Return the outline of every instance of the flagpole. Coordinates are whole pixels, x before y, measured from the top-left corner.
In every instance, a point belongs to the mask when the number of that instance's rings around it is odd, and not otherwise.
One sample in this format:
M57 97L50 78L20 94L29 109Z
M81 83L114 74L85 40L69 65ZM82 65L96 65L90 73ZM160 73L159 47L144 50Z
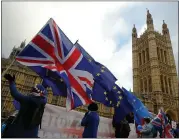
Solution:
M2 74L1 76L3 79L4 76L10 68L14 63L16 59L17 50L14 55L13 59L11 63ZM22 51L25 47L21 49L19 53L22 52ZM24 41L25 43L25 40ZM20 46L19 45L19 47L20 47Z
M79 40L78 40L72 45L75 46L78 42Z

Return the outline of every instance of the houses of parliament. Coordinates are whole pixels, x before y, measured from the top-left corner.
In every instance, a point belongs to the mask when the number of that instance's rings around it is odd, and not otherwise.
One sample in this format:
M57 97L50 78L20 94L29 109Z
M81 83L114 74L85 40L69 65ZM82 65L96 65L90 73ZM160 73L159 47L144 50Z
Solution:
M165 111L170 117L172 119L179 122L179 101L178 80L175 62L173 52L169 29L164 20L162 25L161 23L162 29L162 34L154 30L154 22L151 14L148 9L147 14L147 18L146 20L147 28L143 34L138 38L137 31L135 24L132 30L132 49L133 71L133 91L143 102L148 109L155 114L158 113L158 109L162 107Z
M154 30L153 18L149 11L147 11L147 20L146 18L147 29L139 38L137 34L137 30L134 25L132 32L132 47L133 81L133 93L139 98L140 98L147 108L153 113L157 114L159 108L163 107L167 114L169 114L172 119L179 122L179 104L178 85L178 81L176 67L172 47L169 31L167 25L163 20L162 30L162 34L161 34ZM17 62L13 62L15 63L8 69L7 73L14 74L16 78L16 85L18 90L22 93L30 93L32 87L36 84L42 82L42 79L34 72L28 68L22 65ZM8 82L2 77L2 90L1 88L2 95L1 99L2 99L1 107L2 111L2 116L5 117L11 113L15 109L12 102L13 100L9 92ZM10 64L19 51L25 47L25 42L21 42L23 43L17 48L14 47L8 59L2 58L2 67L1 72L3 72ZM51 88L48 88L48 103L60 106L65 107L65 98L58 96L53 96ZM102 116L111 118L113 116L114 110L99 103L98 102L99 110L99 114ZM76 109L77 111L86 112L86 106L83 106Z

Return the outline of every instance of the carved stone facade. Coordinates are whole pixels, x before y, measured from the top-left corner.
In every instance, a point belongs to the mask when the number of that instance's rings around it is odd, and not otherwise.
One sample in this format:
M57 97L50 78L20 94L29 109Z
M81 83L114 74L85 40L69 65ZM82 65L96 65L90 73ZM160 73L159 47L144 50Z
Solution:
M134 24L132 31L132 48L133 70L133 92L142 100L149 110L155 113L158 113L158 108L163 107L168 114L173 118L171 119L178 121L179 119L178 115L179 107L178 84L178 79L171 42L169 30L166 23L163 20L162 30L162 34L154 30L153 18L148 9L147 14L147 21L146 19L147 28L143 34L139 38L137 35L137 31Z
M17 62L14 62L14 63L11 67L7 72L13 75L14 74L16 78L16 84L18 91L24 94L26 94L30 93L31 90L34 85L42 82L42 79L34 72L25 66L22 65ZM15 109L12 103L13 99L10 94L9 85L7 81L3 78L2 77L1 90L1 102L2 117L7 117L11 112L15 110ZM1 73L3 73L11 63L15 55L20 52L21 48L22 48L25 46L24 42L23 42L20 47L16 48L14 47L8 59L2 58L1 60L2 62ZM66 101L67 100L63 97L59 96L53 96L53 94L51 88L48 88L48 103L51 104L60 106L65 107ZM98 102L99 109L99 113L101 116L108 117L112 117L114 112L112 108L106 107L103 105L99 103ZM83 106L75 109L78 111L85 112L87 111L87 107L85 106Z

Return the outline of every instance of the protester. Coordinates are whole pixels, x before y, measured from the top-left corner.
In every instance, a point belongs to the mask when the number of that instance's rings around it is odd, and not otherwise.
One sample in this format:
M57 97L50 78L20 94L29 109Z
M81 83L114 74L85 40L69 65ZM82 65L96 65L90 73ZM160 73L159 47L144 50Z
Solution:
M115 137L118 138L128 138L129 136L130 130L131 132L130 127L128 122L125 117L122 121L119 121L116 115L114 113L112 124L115 129Z
M133 113L129 113L126 117L126 119L128 122L129 123L134 123L134 114Z
M88 106L88 111L83 118L81 122L81 126L84 126L84 131L82 135L83 138L97 138L97 134L98 130L99 122L100 121L99 116L97 112L98 108L98 105L95 103L93 103Z
M141 136L142 134L142 138L153 138L153 132L152 134L153 126L150 122L150 118L144 118L144 123L145 123L142 130L140 130Z
M178 122L176 129L174 131L174 136L175 138L179 138L179 124Z
M16 88L15 81L15 76L12 77L10 74L7 74L3 77L9 81L10 87L10 92L13 98L20 103L20 109L18 114L13 123L8 126L6 131L5 132L3 137L8 138L36 138L38 137L38 133L39 125L41 124L41 120L43 115L45 105L47 101L47 98L45 97L47 93L46 89L41 85L40 84L35 86L32 90L30 94L31 95L26 96L18 92Z

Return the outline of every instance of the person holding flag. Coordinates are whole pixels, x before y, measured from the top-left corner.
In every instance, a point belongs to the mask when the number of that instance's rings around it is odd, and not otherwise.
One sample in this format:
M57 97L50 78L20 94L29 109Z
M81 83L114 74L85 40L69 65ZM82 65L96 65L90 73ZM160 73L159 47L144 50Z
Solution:
M153 133L152 132L153 126L150 122L150 118L146 117L145 116L144 121L145 123L143 127L140 131L140 132L142 136L142 138L153 138Z
M174 138L172 131L172 128L168 121L165 113L163 108L159 109L159 112L157 116L152 120L152 124L155 128L160 134L160 137L163 138Z
M9 81L10 87L10 92L13 98L20 103L20 108L19 112L17 116L14 120L7 128L3 136L3 137L8 138L37 138L38 136L38 132L39 126L41 123L41 121L46 103L47 103L47 99L46 96L47 92L45 88L41 85L40 84L35 86L32 90L30 94L31 95L26 96L18 92L16 88L15 81L15 76L11 76L10 74L5 74L5 79Z

